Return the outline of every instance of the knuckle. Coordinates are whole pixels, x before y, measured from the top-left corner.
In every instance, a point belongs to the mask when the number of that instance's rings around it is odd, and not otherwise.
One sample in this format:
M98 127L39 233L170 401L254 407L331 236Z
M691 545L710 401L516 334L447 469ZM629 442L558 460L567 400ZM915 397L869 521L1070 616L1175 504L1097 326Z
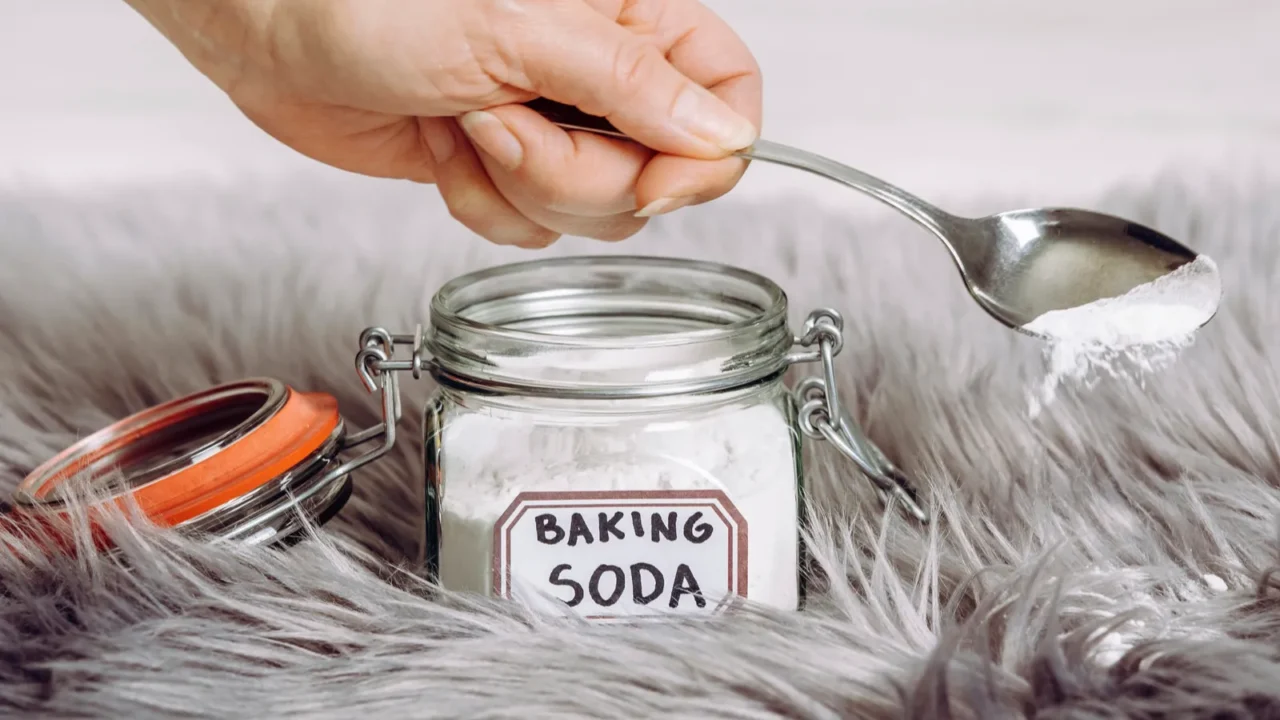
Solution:
M523 85L529 83L531 74L537 74L537 68L529 66L532 50L542 42L539 19L552 18L564 13L566 8L573 4L573 0L469 0L449 5L464 8L471 18L467 28L468 45L472 48L480 66L488 76L509 84Z
M538 207L554 212L558 212L558 208L564 208L570 203L572 193L563 180L558 179L562 174L548 172L532 178L521 188L522 193L529 202Z
M573 203L579 193L577 189L582 170L573 159L551 147L540 139L531 138L526 144L525 160L522 166L511 179L515 182L511 195L520 202L534 207L557 212Z
M648 87L661 65L665 61L660 51L654 46L637 38L633 41L621 43L615 51L612 61L612 78L624 99L635 97Z
M498 78L507 77L513 68L518 67L520 54L513 46L514 34L510 25L510 14L507 4L498 0L474 0L466 4L470 9L463 33L465 41L479 67L488 75Z
M493 214L490 204L484 194L470 188L464 187L446 195L445 201L451 217L478 234L484 235L490 225L488 218Z
M567 214L582 214L583 209L601 205L601 198L608 198L620 193L635 182L631 175L620 175L618 155L593 143L584 143L571 137L566 143L549 134L528 139L526 161L520 176L522 183L521 194L534 204L553 212Z

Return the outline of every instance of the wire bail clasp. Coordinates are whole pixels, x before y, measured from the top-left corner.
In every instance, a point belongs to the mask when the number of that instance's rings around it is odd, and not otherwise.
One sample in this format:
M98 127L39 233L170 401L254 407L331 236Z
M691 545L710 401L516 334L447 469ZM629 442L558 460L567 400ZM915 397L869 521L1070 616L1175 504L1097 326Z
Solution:
M423 330L419 324L412 335L395 335L380 327L367 328L360 335L360 350L355 357L355 366L362 383L369 392L376 392L380 395L381 422L344 438L342 449L347 450L380 438L382 442L375 448L367 451L330 470L328 474L334 478L348 474L384 456L395 446L397 426L402 414L399 371L410 371L415 379L420 377L425 362L423 354ZM410 359L402 361L394 359L396 345L412 345L413 351Z
M792 390L798 410L800 430L808 437L826 440L854 462L872 480L886 505L896 499L916 520L928 524L928 517L910 480L865 435L843 407L836 384L834 359L843 347L843 320L838 311L830 308L820 308L810 313L803 327L803 334L795 339L795 344L809 351L791 355L791 363L822 362L822 375L805 378Z

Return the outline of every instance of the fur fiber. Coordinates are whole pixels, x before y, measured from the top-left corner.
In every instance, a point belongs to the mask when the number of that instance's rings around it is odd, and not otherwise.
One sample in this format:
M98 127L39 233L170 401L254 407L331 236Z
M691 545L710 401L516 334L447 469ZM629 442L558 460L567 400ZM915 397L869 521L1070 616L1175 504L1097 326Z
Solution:
M762 271L788 289L796 319L819 304L845 313L847 340L839 361L845 393L870 436L921 484L938 517L928 529L882 514L866 482L829 447L811 444L815 581L811 606L801 614L758 612L691 626L597 627L524 615L498 602L441 593L414 578L409 565L421 485L417 413L407 411L396 452L356 477L356 495L337 520L289 551L208 546L151 528L113 524L117 554L50 558L22 547L0 554L0 715L37 717L756 718L1036 718L1280 717L1280 581L1273 581L1280 505L1280 308L1271 291L1280 280L1280 184L1173 180L1108 194L1094 205L1153 225L1214 257L1224 274L1225 305L1178 365L1142 383L1107 379L1069 392L1032 421L1024 393L1042 369L1037 343L1001 328L968 299L944 250L906 220L885 213L854 221L794 200L754 206L727 199L655 221L641 237L613 246L566 239L549 253L623 252L718 259ZM30 190L0 192L0 484L6 492L28 471L68 443L127 413L212 384L250 376L274 376L300 388L333 392L355 428L374 423L376 407L351 369L357 335L368 324L410 330L438 285L463 271L530 255L486 245L449 220L430 189L403 183L310 179L276 185L137 187L96 194ZM406 380L405 408L421 407L431 382ZM1018 206L1008 200L953 208L981 212Z

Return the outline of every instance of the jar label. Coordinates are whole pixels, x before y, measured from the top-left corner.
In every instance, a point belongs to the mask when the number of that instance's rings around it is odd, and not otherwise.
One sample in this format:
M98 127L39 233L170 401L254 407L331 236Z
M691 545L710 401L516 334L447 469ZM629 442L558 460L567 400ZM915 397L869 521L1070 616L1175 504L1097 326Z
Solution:
M493 590L498 597L517 598L534 605L558 601L589 620L606 620L670 614L709 614L721 611L735 596L747 596L747 523L725 494L718 490L676 491L526 492L516 497L494 526Z

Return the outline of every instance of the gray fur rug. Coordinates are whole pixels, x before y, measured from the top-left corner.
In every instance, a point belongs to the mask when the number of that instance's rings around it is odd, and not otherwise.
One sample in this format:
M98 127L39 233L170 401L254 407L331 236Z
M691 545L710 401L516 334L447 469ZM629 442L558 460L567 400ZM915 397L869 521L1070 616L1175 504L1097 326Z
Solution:
M1225 307L1179 364L1142 384L1112 380L1069 393L1032 421L1024 394L1041 369L1037 344L1000 327L969 301L941 246L900 217L844 220L797 201L748 206L731 198L654 222L646 234L617 246L565 240L550 253L620 252L720 259L763 271L789 290L797 317L820 303L843 309L848 329L841 378L869 434L925 487L939 518L927 531L897 517L884 522L865 482L827 446L811 446L818 523L811 541L819 587L803 614L756 613L693 626L597 627L526 617L497 602L438 593L413 577L407 565L421 474L413 412L396 453L357 478L356 497L318 536L286 551L207 547L155 529L116 527L119 555L68 559L21 552L0 553L0 715L54 717L740 718L937 717L949 718L1280 717L1280 581L1272 580L1280 505L1280 307L1271 294L1280 278L1280 184L1170 181L1145 190L1112 192L1095 206L1143 220L1213 255L1224 273ZM131 411L219 382L261 374L338 396L350 423L363 428L377 417L351 366L358 332L368 324L410 330L437 285L463 271L530 255L489 247L451 223L428 188L399 183L309 180L270 186L129 188L97 193L0 192L0 483L7 492L33 466L77 438ZM406 407L420 405L432 388L408 381ZM1021 204L994 202L956 210L989 211Z

